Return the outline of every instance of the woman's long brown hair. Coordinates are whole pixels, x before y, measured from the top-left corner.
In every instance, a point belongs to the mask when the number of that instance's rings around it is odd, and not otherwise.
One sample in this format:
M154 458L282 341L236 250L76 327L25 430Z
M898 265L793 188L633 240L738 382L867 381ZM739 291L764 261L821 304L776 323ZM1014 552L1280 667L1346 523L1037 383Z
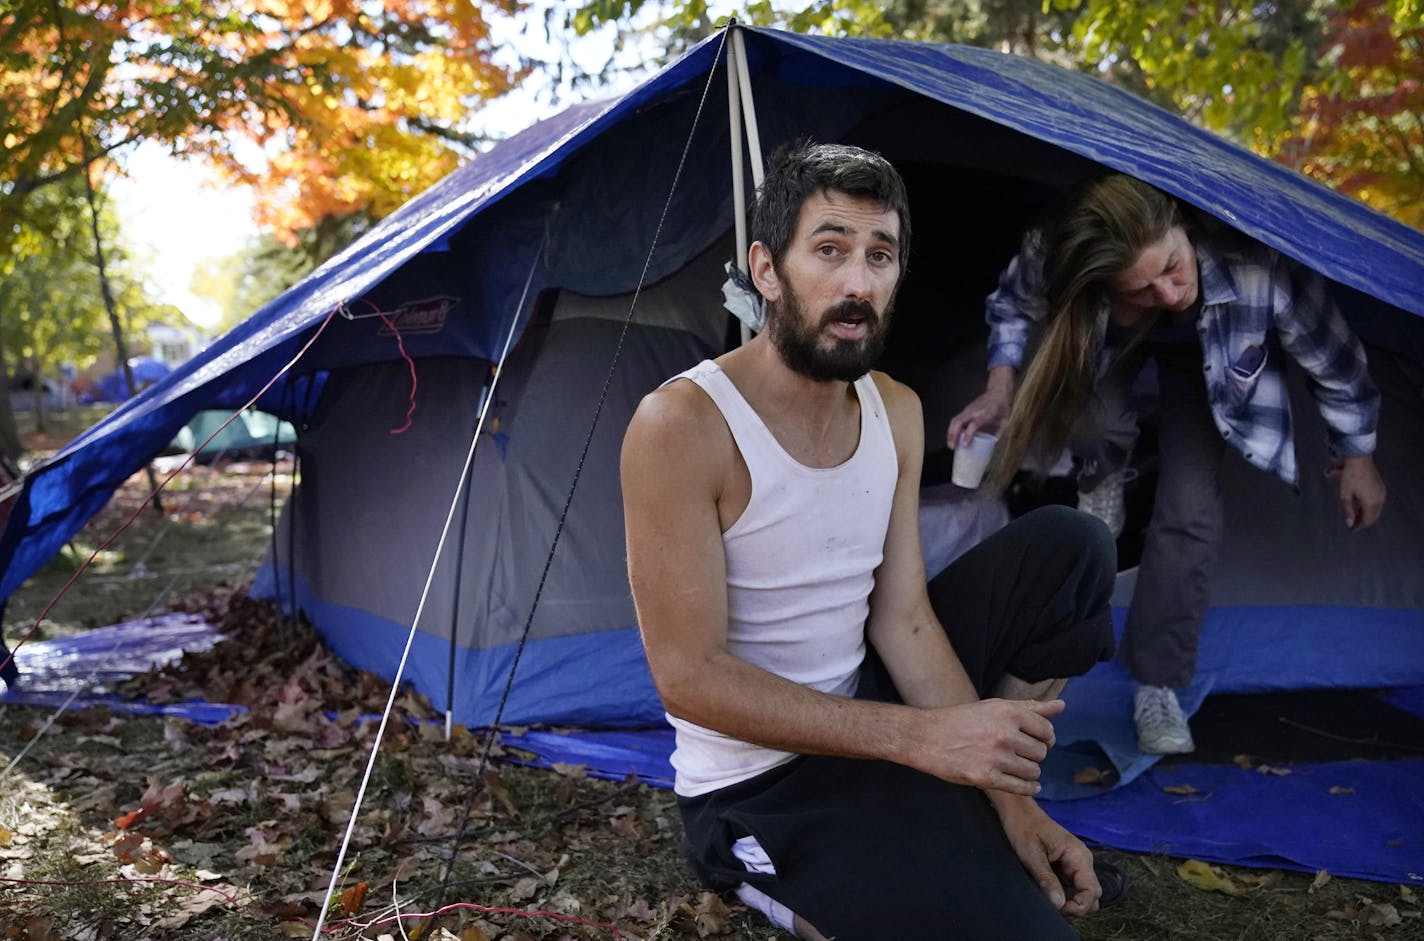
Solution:
M1037 349L1025 372L1000 436L986 485L997 492L1004 489L1032 450L1050 460L1063 448L1092 394L1096 380L1097 355L1103 341L1109 301L1109 278L1130 266L1144 249L1165 237L1172 228L1183 223L1176 202L1158 190L1132 177L1113 175L1090 182L1070 195L1065 207L1029 239L1041 238L1048 314Z

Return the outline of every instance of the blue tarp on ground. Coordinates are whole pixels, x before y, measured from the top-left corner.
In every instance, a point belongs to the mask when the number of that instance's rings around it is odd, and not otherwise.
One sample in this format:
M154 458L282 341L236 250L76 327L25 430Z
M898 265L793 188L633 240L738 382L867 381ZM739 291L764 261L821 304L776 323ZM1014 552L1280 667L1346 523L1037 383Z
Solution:
M1044 767L1048 792L1080 798L1044 801L1049 813L1078 835L1100 846L1244 865L1330 872L1335 875L1408 884L1424 884L1424 742L1419 742L1420 758L1292 764L1268 773L1232 765L1174 765L1164 768L1132 751L1139 764L1126 784L1112 789L1072 784L1074 773L1095 763L1095 753L1060 749ZM110 692L126 676L176 660L184 650L205 650L220 639L214 627L191 615L166 615L23 646L18 653L25 686L0 695L0 702L56 708L78 692L77 706L96 704L127 713L181 716L200 722L221 722L242 707L216 703L149 704L124 702ZM534 729L502 736L513 760L538 766L582 766L598 776L620 780L632 775L653 786L672 787L673 730L665 727L644 730L564 732ZM1065 695L1070 707L1056 727L1066 745L1115 736L1115 726L1127 722L1131 691L1111 676L1116 666L1101 665L1103 675L1076 679ZM1219 690L1260 689L1272 638L1236 635L1205 638L1202 675ZM1333 644L1336 658L1356 661L1350 668L1356 676L1372 672L1384 684L1395 673L1378 646L1393 641L1387 629L1353 644ZM1402 689L1390 697L1390 704L1424 718L1424 686ZM1424 658L1424 650L1405 646L1403 657ZM1225 656L1232 650L1258 650L1256 657Z

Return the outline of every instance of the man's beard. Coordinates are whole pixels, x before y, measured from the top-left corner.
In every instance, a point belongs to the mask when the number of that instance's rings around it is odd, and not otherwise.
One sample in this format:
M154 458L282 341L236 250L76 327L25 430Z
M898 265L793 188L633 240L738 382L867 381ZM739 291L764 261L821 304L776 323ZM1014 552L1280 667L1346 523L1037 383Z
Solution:
M863 376L876 364L885 348L893 305L888 303L884 315L878 315L868 301L843 301L826 310L815 325L805 322L799 297L788 287L779 304L769 305L767 328L769 337L784 363L795 372L815 381L837 381L852 382ZM849 316L859 316L866 322L866 336L860 340L848 340L823 334L824 328ZM830 347L822 345L827 339Z

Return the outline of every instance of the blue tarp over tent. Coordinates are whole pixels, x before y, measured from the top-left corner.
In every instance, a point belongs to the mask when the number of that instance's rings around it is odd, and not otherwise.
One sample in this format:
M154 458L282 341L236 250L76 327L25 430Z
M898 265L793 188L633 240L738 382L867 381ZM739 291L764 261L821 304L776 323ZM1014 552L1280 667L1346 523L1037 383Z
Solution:
M1093 78L1028 59L972 48L857 39L836 39L749 29L747 42L754 86L771 81L820 88L847 111L857 106L856 92L889 86L932 99L1116 170L1142 178L1315 268L1331 279L1400 310L1424 317L1424 236L1279 165L1263 160L1132 95ZM403 207L309 277L74 442L30 478L0 543L0 599L6 598L98 510L118 484L164 446L199 409L239 406L283 366L329 312L361 296L422 252L439 251L451 235L487 215L517 191L534 188L577 159L589 142L616 129L659 100L699 91L723 52L720 36L711 37L622 99L576 106L527 130L479 157ZM479 262L483 284L481 311L465 323L460 352L493 359L512 318L530 313L516 308L524 265L542 231L507 231ZM728 225L727 198L720 187L668 219L668 244L702 245ZM638 282L642 259L636 246L625 265L603 259L579 272L585 292L628 290ZM587 220L590 230L559 233L563 244L599 244L598 220ZM686 259L667 252L654 261L650 281L673 270ZM764 102L760 116L768 125L792 122L795 115L776 116ZM369 355L369 351L330 349L330 361ZM1399 346L1414 342L1407 331L1400 334ZM668 127L665 133L680 137L686 129Z

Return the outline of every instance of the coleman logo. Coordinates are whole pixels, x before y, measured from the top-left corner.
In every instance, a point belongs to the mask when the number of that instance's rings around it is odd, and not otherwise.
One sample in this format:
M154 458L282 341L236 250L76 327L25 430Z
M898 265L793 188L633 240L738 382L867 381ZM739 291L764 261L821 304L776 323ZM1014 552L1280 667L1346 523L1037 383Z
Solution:
M441 295L405 303L388 316L395 328L402 335L439 333L443 328L448 312L459 303L459 298L446 295ZM378 330L378 335L387 336L392 334L391 327L382 322Z

